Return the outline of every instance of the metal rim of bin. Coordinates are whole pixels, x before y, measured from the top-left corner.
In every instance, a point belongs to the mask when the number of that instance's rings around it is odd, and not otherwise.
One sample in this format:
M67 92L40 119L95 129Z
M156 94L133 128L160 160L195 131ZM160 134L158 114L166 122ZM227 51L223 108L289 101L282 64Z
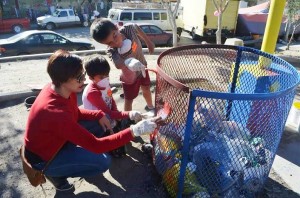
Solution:
M284 60L271 54L247 47L236 46L224 45L207 44L205 45L189 45L172 48L165 51L160 54L158 58L156 67L158 75L159 75L175 87L180 89L187 93L191 91L189 87L172 78L161 69L161 61L163 57L172 53L182 50L190 49L205 48L218 48L235 50L239 52L250 52L270 59L273 61L278 61L290 66L290 68L293 72L298 73L298 72L291 64ZM277 91L270 93L266 94L262 93L257 94L247 94L225 93L215 92L209 91L197 90L193 90L192 92L193 96L195 94L198 96L208 96L212 98L221 99L229 99L229 100L233 99L246 100L257 99L264 100L269 99L276 98L289 92L295 88L292 86L285 90L281 91ZM298 77L300 81L300 74L298 74Z

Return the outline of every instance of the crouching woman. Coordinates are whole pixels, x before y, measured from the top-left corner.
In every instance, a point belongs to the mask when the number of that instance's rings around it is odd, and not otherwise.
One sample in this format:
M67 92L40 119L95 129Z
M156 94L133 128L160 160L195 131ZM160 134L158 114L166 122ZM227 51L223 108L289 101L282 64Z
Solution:
M118 133L109 136L103 137L105 130L112 130L109 122L102 110L87 110L78 108L76 94L83 90L86 72L83 70L83 66L81 58L66 51L58 50L48 60L47 71L52 81L42 89L31 108L27 122L24 139L25 151L25 156L31 165L36 169L43 170L46 177L55 187L58 190L68 190L74 188L67 180L68 177L82 177L96 175L104 172L110 167L110 156L105 153L124 145L137 136L151 133L156 128L156 124L151 120L143 120ZM49 160L51 163L44 169Z

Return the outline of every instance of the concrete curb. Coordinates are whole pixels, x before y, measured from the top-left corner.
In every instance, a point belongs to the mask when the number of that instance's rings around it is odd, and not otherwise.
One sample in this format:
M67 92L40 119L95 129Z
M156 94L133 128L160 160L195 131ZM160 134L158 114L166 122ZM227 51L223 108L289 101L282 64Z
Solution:
M53 54L51 53L45 53L41 54L26 55L18 56L13 56L0 58L0 62L4 63L5 62L15 61L30 60L39 59L48 58ZM102 50L92 50L76 51L72 51L69 53L80 55L84 55L99 54L106 55L106 50L100 49ZM155 48L155 50L153 54L151 55L157 55L170 48ZM148 51L148 49L147 48L143 48L143 52L146 54Z
M0 103L9 101L19 99L24 98L35 95L38 95L39 91L23 91L21 92L14 92L6 94L4 93L5 94L0 94Z
M300 55L299 57L284 55L279 55L281 54L277 55L276 56L292 64L295 63L299 63L300 61Z
M0 94L0 103L4 103L13 100L24 98L35 95L39 95L37 94L41 91L39 90L30 90L26 91L19 92L15 92ZM112 82L111 87L121 87L121 82L119 83L113 83ZM156 80L150 80L151 86L155 85L156 81Z

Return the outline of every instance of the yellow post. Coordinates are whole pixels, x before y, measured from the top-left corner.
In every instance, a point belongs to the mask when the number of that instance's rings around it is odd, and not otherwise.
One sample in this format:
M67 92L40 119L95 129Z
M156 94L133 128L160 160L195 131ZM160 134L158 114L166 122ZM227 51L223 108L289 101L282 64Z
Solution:
M284 9L286 2L286 0L271 0L270 8L266 26L263 39L261 50L262 51L273 54L274 53L280 28Z

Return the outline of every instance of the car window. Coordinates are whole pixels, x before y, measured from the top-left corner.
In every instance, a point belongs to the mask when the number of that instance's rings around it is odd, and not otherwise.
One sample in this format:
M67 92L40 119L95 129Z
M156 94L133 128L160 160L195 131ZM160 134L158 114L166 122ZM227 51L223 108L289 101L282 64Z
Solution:
M140 27L143 31L143 32L147 34L148 33L150 33L150 30L148 26L140 26Z
M123 12L122 14L121 12L120 19L122 21L131 21L132 19L132 13L131 12L129 13Z
M63 44L67 43L67 40L62 37L56 35L56 36L54 40L54 44Z
M134 15L134 20L152 20L152 13L137 12L135 12Z
M27 44L40 44L41 42L39 35L32 35L24 39L24 43Z
M61 11L59 15L59 17L67 17L68 16L67 11Z
M158 13L153 13L153 20L160 20L160 14Z
M54 34L42 34L41 37L44 44L62 44L67 43L67 40L62 37L59 36Z
M167 13L161 13L161 20L167 20Z
M69 11L67 12L69 12L69 16L74 16L74 12L71 10Z
M150 26L150 32L154 34L161 34L162 32L163 31L159 28L155 26Z
M51 34L42 34L41 37L44 44L53 44L54 38L55 40L55 35Z

